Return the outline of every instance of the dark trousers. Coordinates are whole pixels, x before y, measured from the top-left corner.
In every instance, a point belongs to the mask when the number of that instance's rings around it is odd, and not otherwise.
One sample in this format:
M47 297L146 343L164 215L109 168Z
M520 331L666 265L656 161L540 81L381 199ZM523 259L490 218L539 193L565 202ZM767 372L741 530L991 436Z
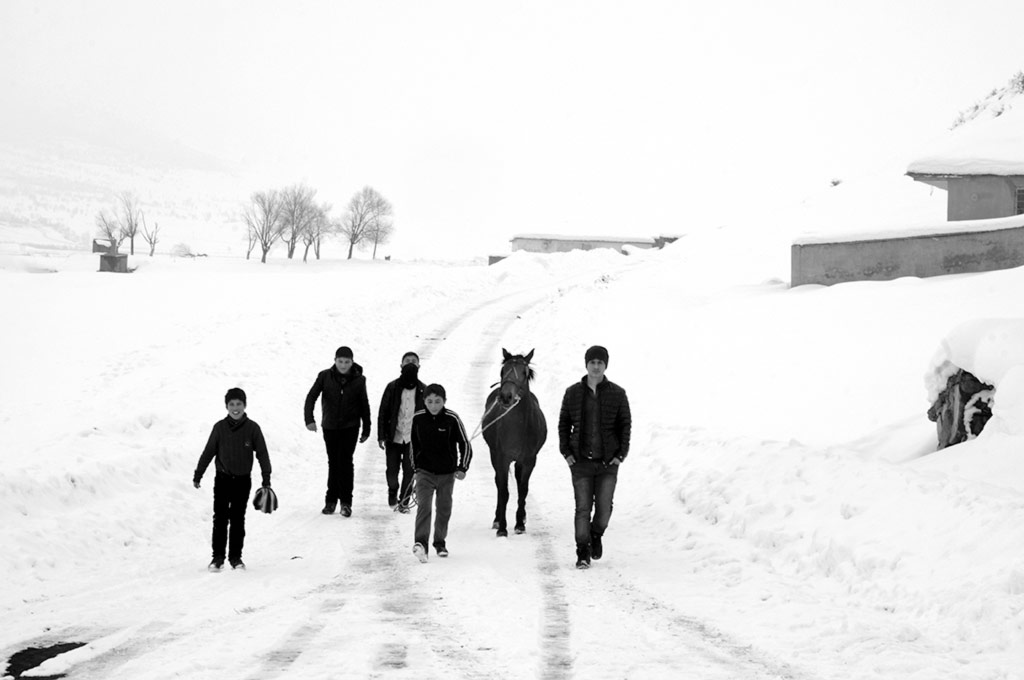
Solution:
M394 504L400 499L405 498L412 483L411 445L409 443L401 444L393 442L385 442L386 466L386 477L388 488L388 498L389 504ZM399 481L399 471L401 471L401 485Z
M435 474L421 470L415 473L415 489L417 508L414 532L414 541L426 547L430 539L430 527L435 491L437 512L434 524L433 546L444 548L453 504L453 493L455 481L455 473L443 474Z
M226 546L228 560L241 560L245 534L245 515L251 487L251 478L247 476L235 476L218 471L215 478L213 510L212 555L215 560L223 560L225 556ZM230 525L230 545L228 545L229 527Z
M591 534L602 536L607 528L612 513L614 492L617 481L618 464L605 466L603 462L581 459L570 467L575 497L575 539L577 546L589 545L591 541Z
M352 500L354 473L353 455L358 440L359 426L350 428L338 429L324 429L323 433L328 461L328 469L327 490L325 496L325 504L333 505L340 501L341 505L352 505Z

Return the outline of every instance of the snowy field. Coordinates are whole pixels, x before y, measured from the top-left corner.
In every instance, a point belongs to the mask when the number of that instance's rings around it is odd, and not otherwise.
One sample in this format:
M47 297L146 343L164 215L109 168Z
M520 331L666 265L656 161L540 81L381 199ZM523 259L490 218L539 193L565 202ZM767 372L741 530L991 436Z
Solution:
M719 231L688 236L660 252L515 255L495 266L353 261L295 262L133 257L133 275L96 274L97 256L44 254L0 259L0 296L5 302L0 357L0 439L3 443L0 516L0 647L5 659L25 647L86 643L24 674L78 678L395 678L1024 679L1024 393L1017 370L1002 376L993 420L980 438L936 454L925 379L937 356L970 354L970 342L951 332L966 320L1024 317L1024 269L972 275L788 289L788 243ZM496 538L491 528L495 494L486 446L479 437L468 479L457 484L447 559L420 564L411 554L412 517L389 512L382 454L372 440L357 448L354 516L320 515L326 467L322 438L304 429L301 404L310 385L341 343L351 346L366 372L373 413L405 350L421 352L421 378L447 386L450 406L473 428L504 348L517 353L536 348L534 387L552 427L533 477L525 535ZM596 342L610 348L608 377L628 390L634 417L632 451L622 470L604 558L586 572L574 569L572 488L554 427L563 390L584 373L583 351ZM223 393L236 384L248 392L248 412L267 435L281 509L272 515L248 514L244 573L208 574L212 474L195 491L190 478L212 424L224 416Z

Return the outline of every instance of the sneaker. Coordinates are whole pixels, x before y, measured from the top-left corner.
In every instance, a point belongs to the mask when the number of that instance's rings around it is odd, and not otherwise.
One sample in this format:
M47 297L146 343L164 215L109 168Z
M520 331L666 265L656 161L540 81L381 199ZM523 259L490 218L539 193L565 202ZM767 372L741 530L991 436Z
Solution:
M340 508L340 512L342 516L346 517L350 517L352 514L352 510L350 505L342 504Z
M422 543L416 543L413 548L413 553L421 563L426 563L428 559L428 554L426 549Z
M577 554L576 569L589 569L591 562L591 551L589 546L577 547Z
M230 562L231 568L235 570L245 570L246 568L244 562L240 559L231 559Z
M602 536L591 533L591 556L593 560L597 560L601 559L603 552Z
M437 552L438 557L445 558L449 555L447 548L443 545L439 546L435 546L436 554Z
M222 571L224 564L224 558L214 558L208 566L208 570L211 572L218 572Z
M335 503L326 503L322 510L322 514L329 515L334 513L335 509Z

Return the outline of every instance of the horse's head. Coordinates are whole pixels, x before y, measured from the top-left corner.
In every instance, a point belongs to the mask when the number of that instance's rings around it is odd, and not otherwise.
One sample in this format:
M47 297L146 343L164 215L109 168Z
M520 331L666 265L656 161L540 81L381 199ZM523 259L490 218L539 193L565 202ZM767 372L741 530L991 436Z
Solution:
M534 377L534 371L529 365L534 353L534 349L525 355L513 355L503 348L502 350L504 359L502 365L499 398L504 406L509 405L529 392L529 383Z

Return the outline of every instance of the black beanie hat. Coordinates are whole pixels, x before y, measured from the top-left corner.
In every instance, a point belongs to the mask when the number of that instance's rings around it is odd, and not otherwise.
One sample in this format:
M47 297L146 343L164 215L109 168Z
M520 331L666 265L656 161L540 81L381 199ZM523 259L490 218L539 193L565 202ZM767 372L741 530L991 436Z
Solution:
M439 384L431 384L425 388L424 395L424 399L432 395L437 395L446 401L446 393L444 387Z
M351 359L354 358L353 351L347 346L342 346L337 349L335 354L335 358L347 358Z
M241 388L235 387L228 390L225 395L225 405L232 400L240 400L243 404L247 404L247 400L245 392Z
M607 365L608 363L608 352L606 348L602 346L595 345L590 347L585 354L585 363L589 363L592 359L598 359L602 361Z

